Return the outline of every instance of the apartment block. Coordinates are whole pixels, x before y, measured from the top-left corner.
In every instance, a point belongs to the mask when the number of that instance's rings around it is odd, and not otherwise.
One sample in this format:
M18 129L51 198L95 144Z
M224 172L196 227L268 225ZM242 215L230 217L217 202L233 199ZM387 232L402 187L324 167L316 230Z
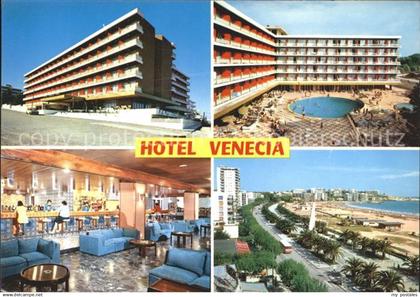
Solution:
M368 36L288 35L284 29L278 26L263 26L223 1L214 1L213 6L213 13L214 29L213 33L214 47L214 67L213 71L215 115L216 118L251 100L275 87L287 90L349 90L357 88L383 88L387 86L398 85L399 81L397 77L398 71L399 42L400 36Z
M218 212L223 214L223 218L225 223L231 224L236 222L238 215L238 209L242 206L242 202L240 188L240 173L238 168L220 166L217 169L217 189L219 196L223 199L218 198L219 203L218 207L223 209Z
M137 8L127 13L46 62L25 74L25 81L24 102L28 105L33 106L46 104L51 105L61 105L70 108L78 106L89 108L112 108L121 107L129 109L148 108L159 108L168 112L183 113L188 110L182 104L174 100L172 94L172 72L175 55L175 45L161 35L156 34L155 29ZM188 89L186 97L188 100Z

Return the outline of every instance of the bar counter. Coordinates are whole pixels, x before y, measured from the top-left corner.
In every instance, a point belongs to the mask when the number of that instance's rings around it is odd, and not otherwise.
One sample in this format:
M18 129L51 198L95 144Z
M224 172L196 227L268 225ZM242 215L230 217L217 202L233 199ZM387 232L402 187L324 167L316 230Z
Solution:
M71 211L70 214L71 217L94 216L114 216L119 215L119 210L114 210L116 211ZM28 211L27 214L27 218L31 218L56 217L60 213L57 211ZM16 212L10 212L2 211L1 214L1 219L15 219L16 217Z

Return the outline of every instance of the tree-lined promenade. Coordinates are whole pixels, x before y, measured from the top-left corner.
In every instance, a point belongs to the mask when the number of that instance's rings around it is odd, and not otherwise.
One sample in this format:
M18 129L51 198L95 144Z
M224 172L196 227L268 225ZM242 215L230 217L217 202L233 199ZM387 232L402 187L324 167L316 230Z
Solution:
M303 247L315 255L327 264L334 264L341 257L339 265L342 267L342 273L347 276L351 283L363 291L389 292L393 291L418 290L418 281L416 287L409 286L405 286L401 273L411 277L419 277L419 257L405 258L402 265L399 264L380 270L385 267L380 262L385 259L392 245L388 239L380 240L363 237L357 232L346 230L340 233L335 230L329 229L326 223L317 221L314 231L308 231L309 218L295 214L281 205L282 201L290 201L291 197L280 197L276 199L272 197L270 202L266 203L262 208L262 212L265 216L267 220L274 224L279 231L293 237ZM348 267L354 261L360 261L359 267L355 270L350 271ZM361 276L370 273L371 279L368 281ZM363 260L364 258L369 259L376 259L376 262L368 262ZM357 252L357 257L350 257L347 255L356 255ZM345 252L347 259L341 255ZM356 278L355 274L362 275Z

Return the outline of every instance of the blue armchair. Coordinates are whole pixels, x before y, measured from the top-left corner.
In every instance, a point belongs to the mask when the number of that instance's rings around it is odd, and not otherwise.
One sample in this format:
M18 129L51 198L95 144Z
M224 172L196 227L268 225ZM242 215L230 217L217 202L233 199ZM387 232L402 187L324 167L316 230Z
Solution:
M129 241L134 239L138 239L140 234L136 229L132 229L124 228L125 229L102 230L90 231L89 235L85 234L80 234L79 237L80 248L80 252L86 253L98 256L102 256L111 253L117 252L126 249L130 247Z
M9 276L19 274L21 270L29 266L37 264L53 263L60 264L60 245L54 241L50 241L38 238L34 238L32 239L14 239L6 241L2 241L0 244L0 268L1 274L0 278L2 279Z
M205 251L197 251L188 249L170 248L166 254L165 263L161 266L150 270L149 275L149 287L159 279L165 279L169 280L190 286L197 287L205 291L210 291L210 281L211 259L210 253Z
M178 232L193 232L194 230L194 226L184 221L176 221L172 223L172 225L173 231Z
M146 238L150 240L157 241L161 240L163 235L164 236L166 241L170 236L172 231L172 227L171 224L167 223L162 223L155 222L147 224L146 229Z
M208 218L198 218L200 219L192 220L190 221L190 225L193 225L195 230L198 231L200 230L200 226L203 225L209 224L210 223L210 219Z

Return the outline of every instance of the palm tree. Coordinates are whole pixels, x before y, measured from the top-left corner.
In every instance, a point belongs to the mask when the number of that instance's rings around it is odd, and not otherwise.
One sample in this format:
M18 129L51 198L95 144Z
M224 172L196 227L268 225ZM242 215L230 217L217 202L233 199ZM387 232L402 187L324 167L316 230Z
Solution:
M351 236L351 235L353 232L351 230L347 229L343 231L339 238L345 243L343 244L347 244L347 242Z
M382 259L385 259L385 256L388 251L389 251L392 244L390 241L386 240L381 240L383 241L379 241L378 246L379 249L382 253Z
M419 274L420 270L420 257L418 256L413 256L415 257L411 257L405 260L402 266L406 266L409 272L414 275Z
M392 292L396 291L399 292L404 291L405 285L404 287L404 282L402 278L397 272L390 270L386 271L381 271L379 274L378 283L378 287L385 292Z
M362 235L358 232L352 232L349 239L351 240L352 244L352 250L354 250L359 242L360 242L361 236Z
M364 237L360 239L359 243L361 247L361 249L363 253L364 254L365 254L367 249L370 245L371 241L369 238L365 237Z
M381 244L379 240L375 239L371 239L370 242L369 247L371 250L373 255L375 256L377 252L377 251L380 247L380 243Z
M346 264L341 271L348 275L349 273L352 280L355 280L358 274L360 273L365 262L357 258L354 257L347 260L346 259Z
M337 258L341 255L341 249L340 251L341 246L339 243L332 241L328 241L328 243L325 249L324 250L325 256L328 257L331 262L331 263L335 263Z
M361 271L357 278L357 283L359 283L366 291L370 291L370 292L375 290L377 281L378 279L378 270L379 266L373 262L368 262L370 263L364 263L362 267Z

